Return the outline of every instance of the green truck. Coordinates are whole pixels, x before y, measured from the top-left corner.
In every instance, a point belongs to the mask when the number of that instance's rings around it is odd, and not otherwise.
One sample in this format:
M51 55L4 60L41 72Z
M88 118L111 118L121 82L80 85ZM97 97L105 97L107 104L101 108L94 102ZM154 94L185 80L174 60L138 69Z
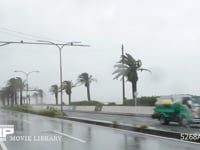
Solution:
M156 104L155 103L154 113L151 117L159 120L161 124L168 124L171 122L175 122L179 123L179 125L183 126L187 126L191 124L200 124L200 97L198 96L187 95L183 95L182 98L180 95L178 99L177 96L172 97L174 96L162 97L158 98Z

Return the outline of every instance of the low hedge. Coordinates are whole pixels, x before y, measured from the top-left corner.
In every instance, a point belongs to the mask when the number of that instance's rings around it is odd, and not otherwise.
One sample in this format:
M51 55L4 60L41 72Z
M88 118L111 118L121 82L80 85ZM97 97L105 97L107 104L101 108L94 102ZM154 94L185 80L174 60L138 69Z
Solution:
M89 101L83 100L85 101L81 101L73 102L69 105L80 106L100 106L104 104L98 101Z
M138 97L137 100L137 106L154 106L157 99L157 97L156 96L153 96L149 97ZM135 105L133 99L127 99L126 98L125 103L124 105L127 106L134 106Z
M62 113L59 111L55 109L45 109L37 110L33 109L30 105L17 105L12 107L10 106L5 106L1 108L6 109L15 110L17 111L30 113L42 115L49 116L53 116L51 117L62 115L67 116L66 113L62 112L64 113Z

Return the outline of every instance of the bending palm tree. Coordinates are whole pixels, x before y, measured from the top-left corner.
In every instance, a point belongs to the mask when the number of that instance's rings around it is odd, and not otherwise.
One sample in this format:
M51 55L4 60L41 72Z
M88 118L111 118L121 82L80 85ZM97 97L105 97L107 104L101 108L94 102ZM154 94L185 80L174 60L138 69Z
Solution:
M136 96L135 95L137 90L137 86L138 76L137 71L149 71L150 73L150 70L142 68L141 69L142 64L141 60L135 60L130 54L126 53L126 54L121 56L121 60L118 62L117 63L114 67L118 68L112 73L115 74L116 74L114 78L114 79L118 79L121 75L122 78L123 76L127 78L127 81L131 82L132 86L132 91L133 99L134 103L135 101Z
M17 104L17 83L15 78L12 78L7 81L7 86L9 93L10 91L11 101L11 106L14 106L12 105Z
M92 100L91 99L90 94L90 86L91 82L96 81L98 81L96 79L92 77L93 76L88 74L88 73L83 73L79 75L78 78L78 83L83 84L84 84L87 89L87 93L88 101Z
M20 77L15 77L17 78L12 78L7 81L7 85L11 93L10 92L11 98L11 104L13 105L14 103L17 104L17 92L19 92L20 98L20 105L22 105L22 99L23 95L22 95L24 87L25 87L24 83Z
M51 86L49 91L53 94L55 95L56 105L58 105L58 95L59 89L58 85L55 84Z
M76 86L76 85L71 82L73 81L64 81L63 84L63 91L64 89L67 95L68 95L69 105L71 104L71 100L72 88Z

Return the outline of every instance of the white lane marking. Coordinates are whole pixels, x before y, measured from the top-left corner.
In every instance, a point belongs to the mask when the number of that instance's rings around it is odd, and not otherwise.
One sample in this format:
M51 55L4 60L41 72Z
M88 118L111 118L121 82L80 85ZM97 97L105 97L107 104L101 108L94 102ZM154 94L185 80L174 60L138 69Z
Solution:
M58 134L69 138L80 142L82 143L86 143L86 141L75 137L69 135L64 133L59 132L55 130L54 130L51 132Z
M3 141L0 141L0 149L3 150L8 150Z

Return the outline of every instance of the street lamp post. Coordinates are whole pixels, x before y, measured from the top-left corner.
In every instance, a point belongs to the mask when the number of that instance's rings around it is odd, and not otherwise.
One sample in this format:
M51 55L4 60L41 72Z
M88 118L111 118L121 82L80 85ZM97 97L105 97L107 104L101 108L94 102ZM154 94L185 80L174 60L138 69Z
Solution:
M24 74L25 74L26 78L26 84L27 82L26 91L26 98L28 102L28 92L29 88L28 81L28 76L32 73L39 73L39 71L23 72L25 71L17 70L13 71L16 72L20 72Z
M11 44L22 44L37 45L54 45L58 47L60 56L60 79L61 95L61 112L63 111L62 104L63 100L62 83L62 48L65 46L81 46L88 47L91 45L87 45L79 44L82 42L68 42L64 44L54 43L50 41L37 40L39 41L37 42L26 42L22 40L20 42L10 41L0 41L0 47L3 46ZM21 71L19 71L24 73L26 74L25 72Z
M62 77L62 48L70 43L68 42L62 45L57 44L50 41L47 41L39 40L39 42L45 42L56 46L59 50L59 58L60 72L60 82L61 96L61 112L63 112L63 91L62 88L63 90Z
M60 94L61 98L61 112L63 112L63 90L62 75L62 49L66 46L88 46L90 45L86 45L76 44L78 43L82 43L80 42L68 42L64 44L57 44L53 42L49 41L38 40L39 42L43 42L47 44L55 45L59 50L59 61L60 65L59 63L60 67L60 82L61 96Z

